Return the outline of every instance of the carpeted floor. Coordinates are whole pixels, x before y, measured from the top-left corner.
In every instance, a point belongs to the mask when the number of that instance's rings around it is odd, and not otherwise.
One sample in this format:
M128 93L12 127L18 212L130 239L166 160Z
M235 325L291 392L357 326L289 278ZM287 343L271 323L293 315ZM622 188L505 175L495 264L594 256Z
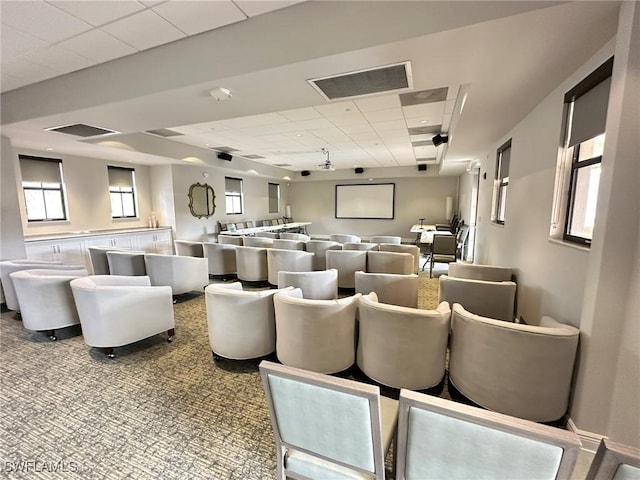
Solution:
M51 342L42 334L25 330L12 312L2 313L0 323L0 477L14 478L79 479L275 479L276 466L274 440L256 362L213 361L208 342L204 296L193 294L175 304L176 338L170 345L161 335L115 350L116 358L112 360L84 344L79 326L58 331L58 342ZM422 275L419 307L430 308L437 303L437 280Z

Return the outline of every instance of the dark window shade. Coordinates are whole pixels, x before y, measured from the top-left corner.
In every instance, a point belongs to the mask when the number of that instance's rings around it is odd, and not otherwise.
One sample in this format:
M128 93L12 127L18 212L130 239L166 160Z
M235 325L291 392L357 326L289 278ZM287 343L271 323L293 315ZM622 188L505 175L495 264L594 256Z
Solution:
M61 172L61 161L62 160L23 156L19 156L20 167L23 182L30 182L53 183L60 184L62 183Z
M611 78L609 77L573 101L573 110L569 140L569 146L573 146L597 136L605 132L605 128Z
M118 167L114 167L108 166L109 187L116 187L133 188L133 174L134 170L126 168Z
M242 180L237 178L225 177L225 194L235 194L240 195L242 192Z
M269 208L269 213L279 213L279 184L269 183L268 186Z
M499 179L503 179L509 177L510 157L511 148L509 146L503 150L500 154L500 166Z

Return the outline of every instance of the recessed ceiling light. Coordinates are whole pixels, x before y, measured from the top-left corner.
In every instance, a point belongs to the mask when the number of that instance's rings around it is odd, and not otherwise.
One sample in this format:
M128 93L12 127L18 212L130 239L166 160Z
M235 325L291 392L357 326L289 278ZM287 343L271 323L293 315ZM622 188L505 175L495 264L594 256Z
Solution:
M55 149L51 147L46 147L45 150L48 151L52 151Z
M421 122L419 123L426 124L429 122L427 120L421 120Z
M304 135L300 134L296 134L296 137L301 137Z

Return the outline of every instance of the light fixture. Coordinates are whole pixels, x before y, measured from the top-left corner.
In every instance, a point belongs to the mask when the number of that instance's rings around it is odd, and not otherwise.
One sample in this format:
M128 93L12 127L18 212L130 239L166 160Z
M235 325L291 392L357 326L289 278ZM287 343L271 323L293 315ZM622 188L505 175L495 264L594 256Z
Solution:
M232 93L229 89L220 87L218 87L209 91L210 96L214 98L218 101L223 101L228 99L232 97Z

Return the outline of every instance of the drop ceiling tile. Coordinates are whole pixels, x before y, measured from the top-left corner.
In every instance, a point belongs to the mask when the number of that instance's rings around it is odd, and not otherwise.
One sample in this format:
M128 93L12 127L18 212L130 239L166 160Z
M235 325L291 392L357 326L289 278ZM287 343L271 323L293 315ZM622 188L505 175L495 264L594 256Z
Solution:
M108 34L98 29L95 29L64 41L58 44L61 48L69 50L94 61L100 63L138 52L135 48Z
M350 111L346 111L341 114L335 114L327 117L330 122L337 126L345 126L357 124L365 124L368 122L361 113L357 110L352 110Z
M187 34L192 35L245 20L247 16L230 0L202 1L192 1L171 0L152 7L152 10Z
M325 118L323 117L318 118L300 121L294 122L299 128L301 130L306 130L304 131L320 129L335 128L334 124Z
M406 131L407 128L404 120L389 120L391 121L375 122L371 124L376 132L393 131Z
M14 59L26 54L46 47L47 43L42 40L20 31L8 25L2 24L1 33L1 54L3 65L5 61Z
M356 123L358 124L344 125L340 126L341 130L348 135L360 133L375 133L373 129L370 124L366 123Z
M102 30L139 50L143 50L167 43L186 37L186 35L154 12L150 10L145 10L110 24L101 27Z
M269 114L264 114L241 117L221 121L222 124L228 127L237 129L254 127L264 125L269 125L279 123L288 123L287 119L277 113L267 113Z
M404 115L402 110L399 106L398 108L389 109L372 111L364 113L365 118L370 122L379 122L395 120L400 120L404 121Z
M67 0L56 0L54 5L58 8L68 13L93 26L100 26L132 14L145 9L145 5L135 0L93 0L89 1Z
M353 101L362 113L397 108L401 106L398 94L391 95L375 96L364 99Z
M305 0L271 0L267 1L263 0L235 0L235 2L249 17L254 16L290 6L299 3Z
M294 122L324 118L315 108L311 107L306 107L308 108L303 108L283 111L279 113L287 119Z
M406 119L415 118L420 118L426 120L430 124L439 123L444 113L445 102L437 102L433 103L429 103L404 107L403 108Z
M314 108L327 118L330 118L336 115L341 115L356 110L355 104L351 101L344 101L340 102L336 102L318 106Z
M3 66L3 73L6 68L6 73L18 78L23 79L37 78L36 82L46 78L50 78L57 75L57 72L45 66L36 64L25 60L22 57L5 63Z
M91 60L86 58L71 51L55 46L54 46L26 55L23 58L28 61L48 67L53 71L63 74L79 70L90 66L95 63Z
M290 122L286 123L279 123L264 125L259 125L254 127L242 128L242 134L246 135L249 137L266 135L277 134L281 134L285 133L296 132L300 130L298 126L295 123Z
M422 146L413 148L416 158L435 158L437 153L436 147L432 145L430 146Z

